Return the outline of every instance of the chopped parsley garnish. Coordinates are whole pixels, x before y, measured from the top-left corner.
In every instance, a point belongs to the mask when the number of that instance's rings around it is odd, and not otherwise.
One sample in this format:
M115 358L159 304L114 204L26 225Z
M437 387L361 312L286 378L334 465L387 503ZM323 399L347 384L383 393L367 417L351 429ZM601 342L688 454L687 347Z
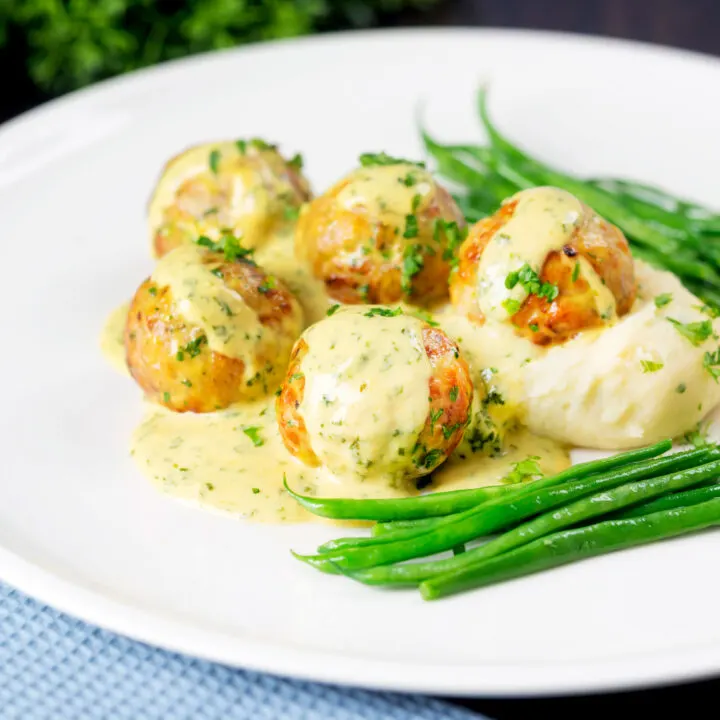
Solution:
M447 244L443 252L443 260L449 261L451 266L455 267L459 264L459 260L457 256L457 251L467 236L467 227L460 228L455 221L449 222L440 218L436 218L433 225L433 237L436 242L439 242L441 233L444 234Z
M221 279L225 279L222 270L219 268L215 268L209 271L217 277Z
M442 451L438 449L433 449L426 452L414 462L418 468L429 469L434 467L442 457Z
M214 486L212 483L207 482L206 481L205 486L208 491L214 491Z
M507 275L505 282L505 287L510 290L519 284L526 290L528 294L533 294L540 297L543 297L550 302L554 301L559 294L559 290L557 286L546 282L542 282L536 272L526 263L519 270L511 272Z
M163 393L163 400L165 403L169 403L171 398L170 393L166 391L166 392Z
M459 392L459 387L457 386L453 386L450 390L449 395L451 402L455 402L457 400Z
M710 351L704 353L703 362L703 367L712 377L715 381L717 383L720 376L720 347L713 353L709 352Z
M219 170L219 165L221 157L220 150L215 149L210 152L208 161L210 169L213 174L217 174Z
M534 333L538 332L539 330L539 325L535 323L531 323L528 327Z
M720 316L720 311L718 308L705 304L698 306L693 306L704 314L714 319Z
M504 405L505 403L504 399L501 393L495 388L491 388L487 394L483 402L484 405L492 405L490 404Z
M571 275L572 282L576 282L578 280L580 272L580 263L576 262Z
M641 360L641 365L643 373L651 373L656 372L660 370L664 367L663 363L646 360Z
M407 215L405 219L405 229L403 235L404 238L411 239L417 237L419 233L418 223L417 218L413 215Z
M412 199L411 204L411 209L413 213L416 212L420 205L422 201L422 196L419 194L415 194Z
M668 293L658 294L654 299L654 303L657 308L661 308L669 304L673 300L672 294Z
M701 423L698 423L695 429L686 433L683 437L684 441L696 447L702 447L707 445L707 431L703 428Z
M184 354L187 353L192 358L197 357L200 353L203 345L207 343L207 337L203 334L188 343L179 350L176 356L177 360L182 361L184 358Z
M213 297L213 298L220 308L223 313L228 317L232 317L234 314L228 303L221 299L217 297Z
M402 308L397 308L393 310L383 307L378 307L376 308L371 308L368 312L364 313L364 317L373 317L377 316L388 317L395 317L402 314L403 312Z
M260 138L255 138L248 140L237 140L236 143L238 150L241 154L245 154L249 148L255 149L260 151L264 150L268 150L272 151L277 149L277 145L271 144Z
M297 153L288 161L288 165L298 171L302 170L304 162L302 154Z
M538 464L539 456L528 456L525 460L512 464L512 470L503 478L502 482L509 484L516 484L538 479L543 477L543 472Z
M156 286L152 286L148 288L148 291L151 296L156 296L157 294L157 288Z
M417 180L414 174L410 171L403 177L398 179L400 183L407 187L411 187L415 185Z
M685 383L681 383L676 387L675 391L679 394L682 394L686 392L687 387Z
M519 311L522 304L517 300L510 298L508 298L501 303L503 308L507 311L509 315L513 315Z
M443 415L444 411L442 408L437 410L431 410L430 415L431 428L431 432L434 432L434 428L435 424L440 418Z
M443 435L446 440L449 440L452 435L464 425L460 423L456 423L449 426L443 424L442 429Z
M199 236L195 241L195 243L213 252L223 253L226 261L230 262L234 262L241 259L254 264L252 260L254 249L247 249L242 247L239 239L230 234L224 234L220 241L216 242L206 236Z
M410 293L412 288L412 279L424 268L424 260L423 247L418 244L412 244L405 248L403 254L403 262L401 274L401 288L406 295Z
M268 293L271 290L276 288L277 284L277 279L273 275L268 275L258 287L259 291L264 294Z
M256 487L253 487L252 489L252 493L254 494L258 494L260 493L260 489Z
M327 310L326 314L328 317L333 315L340 307L340 304L334 304Z
M298 207L290 204L286 204L283 208L283 217L286 221L291 222L298 219L300 211Z
M255 447L263 446L264 441L262 437L260 437L260 432L262 428L257 426L251 426L249 427L244 427L243 432L252 442Z
M362 167L381 166L404 164L414 165L421 168L425 168L425 163L390 156L383 152L378 153L364 153L359 156L359 161Z
M439 323L434 320L433 319L429 312L424 311L419 309L417 309L411 313L411 315L433 327L438 327Z
M189 379L185 379L181 381L181 384L189 388L192 387L192 383Z
M690 323L683 323L667 316L666 320L672 324L678 332L690 341L693 345L697 346L701 344L713 334L713 327L710 320Z

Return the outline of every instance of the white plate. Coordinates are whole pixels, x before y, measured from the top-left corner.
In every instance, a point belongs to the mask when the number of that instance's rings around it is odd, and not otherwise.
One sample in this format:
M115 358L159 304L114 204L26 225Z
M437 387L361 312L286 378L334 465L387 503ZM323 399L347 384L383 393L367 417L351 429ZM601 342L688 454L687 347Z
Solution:
M76 616L142 640L225 663L317 680L402 690L452 694L520 694L583 691L689 678L720 671L720 625L717 621L719 532L610 556L436 603L423 603L416 593L382 592L314 572L291 558L289 548L307 549L335 532L322 528L257 526L187 507L159 495L137 472L127 454L128 435L140 412L138 391L103 365L96 338L107 311L129 294L150 269L144 223L144 206L161 164L180 148L202 140L259 135L280 140L288 151L303 150L315 188L321 188L350 168L360 151L384 149L404 157L420 155L414 114L421 100L430 129L449 140L478 139L473 96L480 82L492 81L491 108L501 128L543 156L582 173L631 174L711 203L719 201L720 62L695 55L632 44L527 32L425 30L332 36L256 47L178 62L101 85L30 113L0 130L0 235L3 249L0 435L0 578Z

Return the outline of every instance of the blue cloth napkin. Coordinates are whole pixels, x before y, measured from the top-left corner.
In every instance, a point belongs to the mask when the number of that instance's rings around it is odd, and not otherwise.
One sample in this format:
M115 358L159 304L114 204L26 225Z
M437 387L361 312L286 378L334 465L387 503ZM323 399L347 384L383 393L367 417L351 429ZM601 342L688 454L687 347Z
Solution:
M83 623L35 601L0 582L0 719L14 720L316 720L481 720L479 715L443 702L418 696L377 693L294 681L257 673L242 671L154 648Z

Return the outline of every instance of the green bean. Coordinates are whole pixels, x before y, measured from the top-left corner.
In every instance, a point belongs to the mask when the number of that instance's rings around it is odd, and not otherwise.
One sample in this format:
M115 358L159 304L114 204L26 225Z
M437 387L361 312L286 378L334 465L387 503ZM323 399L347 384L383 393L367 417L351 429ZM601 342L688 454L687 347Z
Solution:
M405 520L383 523L377 523L371 528L372 539L382 537L383 541L387 541L391 535L394 540L407 535L408 531L427 530L435 526L437 522L447 516L439 516L412 520ZM365 546L371 538L356 536L349 536L331 540L317 547L317 553L323 553L342 548Z
M492 143L509 162L501 157L495 158L495 162L485 161L499 173L519 186L552 185L563 188L577 196L610 221L618 225L628 234L640 242L644 242L666 253L675 253L682 250L680 243L686 239L687 233L660 225L653 225L643 222L632 213L614 196L601 188L582 181L541 163L520 150L501 135L490 119L487 110L487 95L482 89L478 96L479 114Z
M523 486L494 486L485 489L495 489L504 491L498 497L513 498L534 493L543 488L561 484L593 474L597 474L600 470L630 465L658 455L671 447L671 443L668 439L655 445L597 460L579 464L570 467L558 474L537 480ZM409 539L454 519L458 512L486 504L495 498L489 497L466 507L461 504L456 505L457 509L444 515L406 521L407 525L403 527L395 527L391 533L374 533L371 538L354 536L337 538L329 541L318 547L317 553L325 553L341 549L366 547L393 542L402 539ZM440 503L444 503L450 493L439 493L434 496ZM388 503L393 501L380 500L376 501L351 501L343 500L342 503L355 502L365 503L370 502ZM428 515L433 506L426 503L424 507ZM404 500L403 508L407 511L407 504ZM458 492L476 492L474 491L454 491ZM474 496L467 496L469 501Z
M482 90L478 97L479 114L495 152L488 155L488 148L478 148L478 154L484 163L520 187L527 187L531 183L538 185L555 185L573 193L623 230L634 248L638 246L653 250L661 259L660 266L676 273L685 281L686 275L716 287L720 286L720 249L712 242L703 242L700 232L720 233L720 216L698 205L679 200L660 190L625 181L583 181L543 164L517 148L499 132L490 119L487 109L487 95ZM451 146L459 150L465 146ZM703 299L710 301L703 293Z
M426 529L434 526L436 522L436 518L428 518L413 520L406 520L390 521L381 523L377 523L372 527L371 532L373 536L383 536L400 530L417 529L422 528Z
M325 553L342 548L361 547L374 543L376 539L381 538L381 542L390 542L397 539L414 535L419 531L425 531L435 527L438 522L448 517L454 517L455 512L448 515L411 520L386 523L376 523L371 529L371 537L363 536L352 536L335 538L317 547L317 553ZM390 529L382 530L376 532L376 528L390 526ZM470 507L478 507L484 503L481 503Z
M670 441L663 441L662 443L637 450L622 453L598 460L581 463L572 466L558 476L553 477L555 486L566 482L631 464L657 456L670 447ZM416 530L421 529L426 530L435 526L439 518L434 517L425 519L409 520L400 520L377 523L371 528L372 537L385 537L399 531ZM520 490L531 489L536 490L539 486L534 482L516 489Z
M720 302L720 246L715 241L720 235L720 214L693 202L678 198L661 189L633 181L613 179L583 180L560 171L530 156L503 136L488 116L486 91L481 90L478 96L479 115L490 141L488 146L460 144L443 145L433 140L427 133L423 135L428 153L436 159L439 172L470 191L456 194L459 204L468 221L473 222L492 213L505 198L522 189L542 185L553 185L571 192L619 227L626 234L635 255L677 275L689 289L707 303L717 307Z
M716 497L720 497L720 484L713 484L711 485L675 493L627 509L619 513L616 517L624 519L636 517L650 513L685 506L694 505Z
M506 486L495 486L446 492L438 492L407 498L375 499L319 498L297 494L285 483L285 487L290 496L312 513L319 516L336 519L347 519L385 521L399 519L416 519L449 514L477 506L481 503L510 492L513 488Z
M438 172L451 181L474 187L484 187L487 181L488 168L478 169L470 166L456 157L456 151L448 146L443 146L432 139L426 132L422 130L422 136L426 149L434 158L438 165Z
M631 481L654 477L661 473L697 465L703 460L720 452L705 447L627 467L599 476L593 476L554 488L529 489L504 498L500 498L441 520L430 530L409 531L401 537L390 535L384 543L382 537L369 539L365 545L340 549L316 556L295 556L300 559L310 561L313 566L332 572L339 570L355 570L383 565L442 552L457 545L510 526L515 523L549 509L564 505L569 501L596 491ZM531 484L536 487L541 480Z
M594 186L616 196L625 207L639 217L648 221L660 223L668 227L688 233L690 228L694 227L693 221L689 219L678 209L677 205L670 209L654 203L650 203L633 195L618 190L610 191L608 187L617 187L612 185L609 186L603 183L588 183Z
M697 505L661 511L630 519L608 520L584 527L557 532L529 543L509 552L466 568L459 572L449 573L426 580L420 586L421 596L427 600L438 599L454 593L520 577L580 560L700 530L720 524L720 497Z
M479 547L465 553L462 558L444 559L422 563L410 563L393 567L376 567L353 574L354 578L367 584L415 584L428 578L459 570L483 560L509 551L534 539L600 515L605 515L644 499L653 498L662 493L691 486L715 477L720 473L720 460L715 460L706 464L677 472L612 486L607 483L601 491L591 495L585 494L575 501L565 504L546 505L542 510L550 510L509 531ZM569 492L567 501L578 496ZM341 569L345 569L344 565L337 563Z
M670 215L679 215L683 218L692 222L699 221L711 221L719 217L716 213L693 202L679 198L658 187L635 181L613 178L600 178L587 181L598 186L615 195L620 195L624 198L628 197L647 206L662 209Z
M420 519L459 512L504 495L517 493L521 488L500 485L473 489L427 494L412 498L382 499L318 498L296 494L284 480L285 488L290 495L305 508L316 515L336 519L391 521L403 519ZM559 474L534 481L533 489L560 483L627 464L658 456L671 448L672 442L667 440L648 447L630 451L606 458L572 466Z

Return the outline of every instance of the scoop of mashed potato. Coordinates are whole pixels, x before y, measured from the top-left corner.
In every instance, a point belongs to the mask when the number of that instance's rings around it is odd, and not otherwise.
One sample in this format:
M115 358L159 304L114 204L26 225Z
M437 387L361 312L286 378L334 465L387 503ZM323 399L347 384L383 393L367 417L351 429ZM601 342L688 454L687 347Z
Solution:
M525 423L531 431L577 446L616 450L640 446L687 432L720 402L720 386L708 368L718 347L719 320L714 320L703 308L702 302L683 287L675 276L637 261L638 297L630 313L611 328L585 333L515 370L522 389Z

